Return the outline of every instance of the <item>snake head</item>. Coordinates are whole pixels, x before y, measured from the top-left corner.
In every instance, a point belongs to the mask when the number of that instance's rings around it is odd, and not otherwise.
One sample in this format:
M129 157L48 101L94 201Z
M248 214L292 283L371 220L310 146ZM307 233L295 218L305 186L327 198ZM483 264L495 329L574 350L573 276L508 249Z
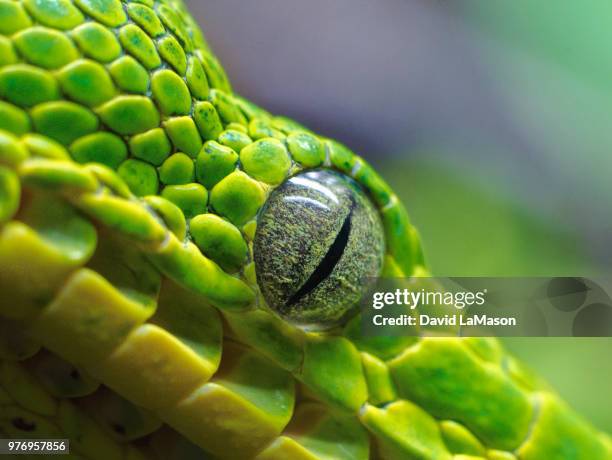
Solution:
M225 72L180 0L0 0L0 433L15 437L70 438L74 452L88 458L202 458L202 449L216 457L249 459L380 458L452 459L452 454L475 453L493 458L515 458L511 451L525 452L525 459L559 458L544 429L556 423L562 433L579 433L568 443L589 460L609 458L609 441L567 415L569 411L518 365L506 358L495 340L421 339L409 337L367 338L361 334L357 306L372 277L416 277L426 273L419 238L397 196L367 162L339 142L320 136L294 121L271 114L234 93Z

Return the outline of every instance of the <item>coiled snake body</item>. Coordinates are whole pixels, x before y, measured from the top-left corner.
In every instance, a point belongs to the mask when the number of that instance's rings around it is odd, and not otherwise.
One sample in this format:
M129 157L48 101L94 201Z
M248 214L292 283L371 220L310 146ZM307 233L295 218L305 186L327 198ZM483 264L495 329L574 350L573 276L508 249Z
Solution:
M72 459L186 459L199 458L266 459L571 460L612 460L612 442L569 409L549 387L505 353L496 339L420 338L365 339L348 313L361 291L357 281L363 274L410 277L427 274L417 233L393 192L366 162L334 140L322 138L295 122L269 114L233 93L225 74L180 0L0 0L0 437L70 438Z

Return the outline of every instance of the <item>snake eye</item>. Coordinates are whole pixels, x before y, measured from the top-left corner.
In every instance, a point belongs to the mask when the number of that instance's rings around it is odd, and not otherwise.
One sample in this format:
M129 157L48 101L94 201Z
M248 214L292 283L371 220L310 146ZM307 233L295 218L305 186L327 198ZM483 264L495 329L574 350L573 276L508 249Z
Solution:
M272 192L260 215L254 242L254 255L258 284L269 307L287 320L304 328L318 330L330 328L340 324L350 316L367 287L364 278L377 276L381 270L384 251L383 230L378 213L360 186L349 177L329 170L312 170L291 177Z

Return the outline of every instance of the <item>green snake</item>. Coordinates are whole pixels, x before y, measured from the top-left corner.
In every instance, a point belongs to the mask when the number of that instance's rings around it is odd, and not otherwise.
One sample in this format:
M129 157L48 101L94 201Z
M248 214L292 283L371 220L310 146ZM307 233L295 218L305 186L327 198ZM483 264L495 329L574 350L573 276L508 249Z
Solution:
M419 238L399 200L371 166L340 143L320 136L291 120L272 115L233 93L226 75L180 0L0 0L0 438L70 438L72 458L109 460L225 458L271 460L391 459L424 460L612 460L612 441L571 410L550 387L503 350L493 338L363 338L353 306L363 293L362 276L419 277L427 275Z

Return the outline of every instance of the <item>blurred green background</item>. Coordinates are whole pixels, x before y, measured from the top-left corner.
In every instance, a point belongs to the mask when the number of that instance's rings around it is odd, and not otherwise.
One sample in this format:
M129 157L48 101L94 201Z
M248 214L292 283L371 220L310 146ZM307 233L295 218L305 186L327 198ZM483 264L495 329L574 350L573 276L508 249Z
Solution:
M429 262L435 274L462 276L612 276L612 3L605 0L459 0L451 2L428 0L313 0L305 1L261 0L257 2L194 0L188 1L238 91L273 112L290 116L322 133L343 141L377 167L403 200L421 234ZM551 382L570 403L600 428L612 432L612 339L523 338L505 340L507 347Z
M434 273L467 276L501 275L505 276L572 275L611 276L610 252L600 250L602 242L609 247L612 237L612 3L599 0L549 2L536 0L488 1L466 1L455 10L478 41L482 60L503 100L509 117L526 126L527 136L541 147L537 150L540 172L565 179L541 202L542 196L531 197L539 188L527 186L527 192L506 174L508 166L503 160L496 164L460 160L431 161L428 152L407 156L401 155L380 165L388 178L401 195L422 235ZM612 338L513 338L505 340L506 346L549 380L567 400L602 429L612 433ZM502 156L510 163L516 162L517 152L508 151ZM523 167L529 168L528 162L522 160ZM598 222L594 230L590 220Z

